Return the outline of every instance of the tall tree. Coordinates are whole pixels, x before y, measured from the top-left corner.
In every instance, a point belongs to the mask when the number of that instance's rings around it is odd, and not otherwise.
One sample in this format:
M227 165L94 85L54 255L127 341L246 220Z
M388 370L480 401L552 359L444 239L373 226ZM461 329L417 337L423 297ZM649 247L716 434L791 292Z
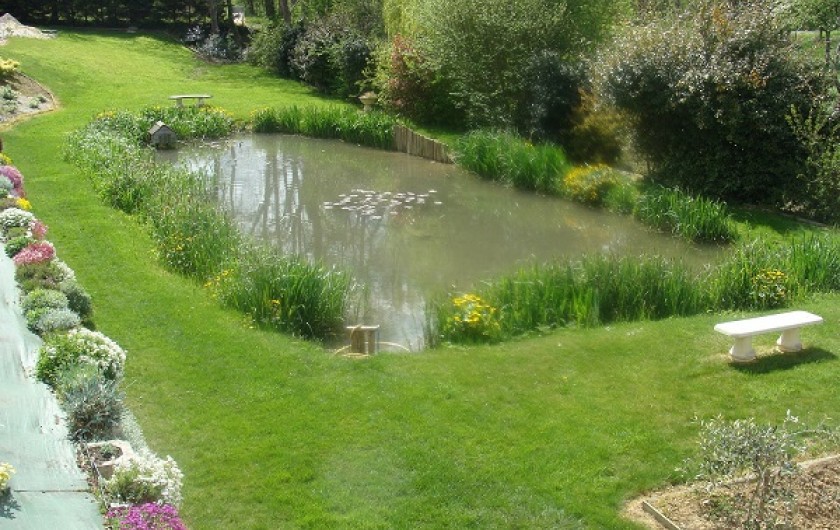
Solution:
M793 6L793 14L795 23L799 24L799 29L804 29L808 28L819 29L824 36L825 41L825 62L826 68L831 68L831 34L833 30L840 28L840 0L796 0Z

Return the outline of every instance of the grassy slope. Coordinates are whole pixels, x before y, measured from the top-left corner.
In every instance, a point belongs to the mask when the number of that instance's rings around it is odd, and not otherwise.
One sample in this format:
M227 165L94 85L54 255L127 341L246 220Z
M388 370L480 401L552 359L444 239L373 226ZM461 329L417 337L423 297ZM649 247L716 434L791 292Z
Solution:
M150 37L64 32L56 41L14 40L0 52L21 61L26 72L48 84L64 103L61 111L18 126L3 135L7 150L24 173L36 213L51 226L50 237L95 298L99 328L129 350L126 393L155 451L177 458L187 476L183 512L192 528L346 527L351 528L495 528L560 526L563 510L593 528L633 528L618 517L621 500L672 479L674 469L693 449L697 428L692 418L718 415L780 421L786 409L815 420L840 410L840 397L835 390L840 373L840 338L834 331L840 316L840 297L815 298L798 306L824 315L828 324L804 332L812 348L800 355L777 357L748 368L734 368L725 361L728 341L711 330L721 316L626 324L591 330L562 330L549 336L497 346L442 350L415 355L385 355L363 362L335 358L311 344L246 328L240 316L218 309L197 286L164 272L155 264L149 239L133 220L99 205L82 176L61 160L63 136L102 109L167 103L168 94L209 91L213 102L243 116L256 107L284 102L319 102L300 86L272 79L246 66L216 67L199 64L185 51ZM772 336L756 341L762 350L771 347Z

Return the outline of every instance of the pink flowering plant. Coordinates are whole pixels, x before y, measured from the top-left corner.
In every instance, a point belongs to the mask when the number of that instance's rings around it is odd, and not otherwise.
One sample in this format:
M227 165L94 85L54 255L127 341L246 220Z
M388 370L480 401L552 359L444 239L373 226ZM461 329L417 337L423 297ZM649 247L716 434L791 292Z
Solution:
M168 504L146 503L145 504L114 508L107 512L106 517L110 526L114 530L186 530L186 527L179 517L177 508Z
M52 244L47 241L34 241L28 245L15 255L13 259L16 266L37 264L49 262L55 257L55 249Z
M25 193L23 187L23 176L18 169L10 165L0 166L0 174L11 182L13 193L18 197L24 197Z
M48 228L46 224L39 220L35 220L31 227L32 237L38 240L42 240L45 238Z

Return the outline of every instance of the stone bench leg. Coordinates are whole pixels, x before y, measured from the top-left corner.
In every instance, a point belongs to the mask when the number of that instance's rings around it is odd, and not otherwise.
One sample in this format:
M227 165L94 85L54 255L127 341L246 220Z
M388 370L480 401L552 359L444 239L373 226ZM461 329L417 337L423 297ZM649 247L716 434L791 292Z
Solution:
M733 361L738 362L749 362L755 360L755 353L751 344L751 337L743 337L741 338L736 338L734 344L729 352Z
M176 107L183 107L183 101L181 98L177 98L175 104Z
M802 350L802 344L800 338L800 332L801 328L794 328L783 331L776 343L780 350L784 352L794 352Z

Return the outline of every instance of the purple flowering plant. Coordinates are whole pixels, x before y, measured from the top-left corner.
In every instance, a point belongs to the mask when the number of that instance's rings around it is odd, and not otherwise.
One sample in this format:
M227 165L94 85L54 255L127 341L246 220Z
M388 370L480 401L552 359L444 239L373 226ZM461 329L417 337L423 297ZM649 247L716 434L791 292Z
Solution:
M111 508L106 515L110 526L114 530L187 530L180 518L176 507L168 504L146 503L141 505L134 505L126 507Z

